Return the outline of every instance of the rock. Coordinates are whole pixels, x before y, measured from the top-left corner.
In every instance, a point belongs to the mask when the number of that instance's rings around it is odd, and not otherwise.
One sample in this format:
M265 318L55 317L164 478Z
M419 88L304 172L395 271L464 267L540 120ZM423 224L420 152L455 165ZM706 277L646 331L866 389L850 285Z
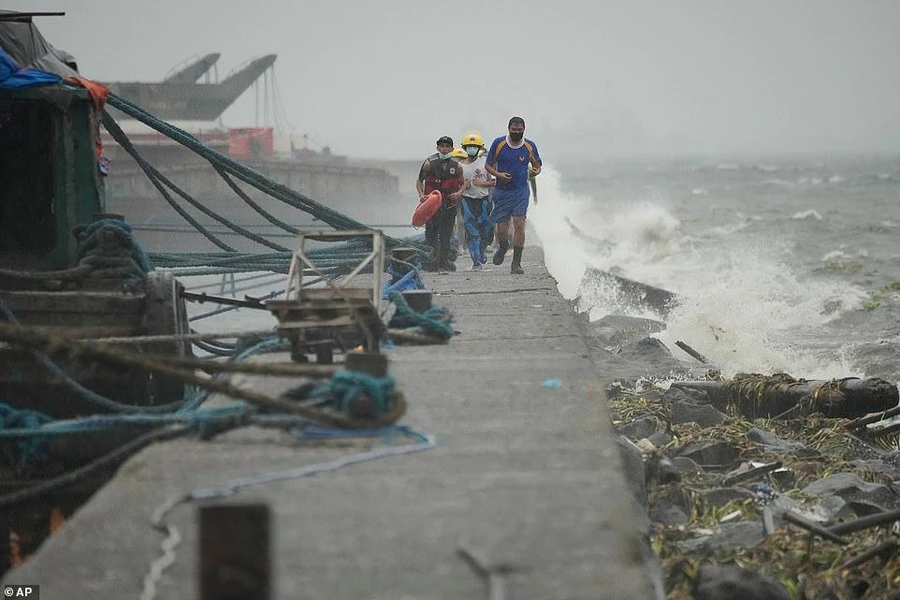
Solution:
M770 432L764 429L757 427L748 430L747 437L750 441L769 447L768 450L778 452L789 452L803 447L801 443L781 439Z
M691 444L686 446L680 451L678 455L692 460L705 469L717 469L726 470L731 468L734 462L738 459L740 454L737 448L731 444L726 442L711 442L707 443Z
M758 521L742 521L744 522L722 524L718 533L687 540L681 543L682 552L702 552L743 547L753 547L762 542L765 536L763 524Z
M840 473L814 482L808 485L802 490L804 494L825 498L837 496L847 502L854 500L861 500L881 506L894 508L897 504L897 498L891 489L884 485L865 482L853 473Z
M709 404L698 404L682 401L675 401L670 404L670 419L672 424L678 424L690 422L694 422L703 427L713 427L721 424L726 420L726 415Z
M851 465L859 469L864 469L889 476L892 480L900 480L900 470L894 466L889 464L882 460L876 460L855 460L850 462Z
M706 503L711 506L720 507L732 502L738 502L749 499L754 497L753 493L745 489L736 487L727 487L723 488L716 488L704 491L703 496Z
M623 360L627 362L652 365L654 372L659 373L681 372L685 371L685 366L675 358L662 342L654 338L646 337L623 346L618 356Z
M665 485L671 483L679 482L682 478L682 474L675 466L672 461L666 458L661 458L653 457L646 462L646 470L647 484L648 488L655 485Z
M834 516L835 519L845 519L852 516L856 518L860 518L871 515L883 513L888 511L884 507L868 502L860 500L854 500L846 503Z
M883 461L888 465L895 467L900 468L900 451L893 451L888 453L883 456Z
M686 525L690 522L689 516L680 508L667 503L661 502L650 509L649 516L651 522L661 524L670 527L676 527Z
M764 504L771 509L773 516L780 525L783 521L783 516L785 512L790 511L801 515L816 521L821 521L826 515L820 510L817 512L812 512L807 510L803 510L797 502L788 496L779 494Z
M673 466L681 475L697 473L701 472L702 468L693 460L684 456L678 456L670 460Z
M617 443L623 463L625 479L634 498L639 505L645 509L647 506L647 493L645 483L646 476L643 458L641 450L632 442L626 437L620 435L617 439Z
M618 315L607 315L587 325L588 330L593 338L603 347L616 346L620 347L648 334L664 331L666 327L665 323L656 320Z
M646 415L641 417L637 418L630 422L619 425L616 429L618 434L626 436L633 440L638 440L649 437L656 433L659 427L659 420L654 416L650 415Z
M734 566L703 565L699 572L694 587L694 595L697 600L790 600L790 596L782 586L768 577Z
M646 438L658 448L664 447L668 444L674 439L672 435L664 431L658 431Z
M662 395L661 400L665 403L671 403L679 401L684 401L696 404L704 404L709 402L709 394L704 390L685 387L681 388L671 387Z
M686 525L690 520L689 516L692 511L692 503L690 495L677 485L669 487L664 494L649 511L650 519L655 522L670 526Z

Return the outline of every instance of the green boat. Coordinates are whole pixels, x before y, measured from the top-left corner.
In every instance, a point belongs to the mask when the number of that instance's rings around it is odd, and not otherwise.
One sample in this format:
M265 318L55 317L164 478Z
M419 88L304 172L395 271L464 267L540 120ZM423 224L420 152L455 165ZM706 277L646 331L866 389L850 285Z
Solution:
M4 184L0 188L0 321L16 322L56 336L87 338L182 334L190 332L180 284L168 274L154 271L131 236L126 217L106 213L104 161L99 132L104 90L81 79L68 55L50 46L30 20L34 13L1 12L0 20L0 175ZM77 390L72 381L114 402L144 406L181 401L185 385L138 370L127 370L85 360L55 363L61 373L34 356L0 340L0 401L22 410L35 410L59 419L106 411ZM179 355L190 353L190 341L145 344L141 351Z

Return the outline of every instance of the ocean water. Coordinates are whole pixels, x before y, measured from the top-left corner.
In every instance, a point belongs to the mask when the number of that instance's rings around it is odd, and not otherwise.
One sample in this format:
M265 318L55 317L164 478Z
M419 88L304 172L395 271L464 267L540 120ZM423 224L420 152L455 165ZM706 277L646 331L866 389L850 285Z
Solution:
M690 361L673 343L680 339L697 350L729 376L737 372L786 373L802 378L880 377L897 383L900 374L900 157L760 157L749 159L644 159L548 163L538 180L538 204L530 209L529 219L543 245L548 268L559 283L560 293L590 310L593 319L612 313L665 320L667 330L655 335L679 357ZM335 208L398 237L422 232L406 226L415 205L414 182L418 162L386 164L401 179L398 198L350 198L328 202ZM678 293L681 303L665 316L638 312L620 304L610 291L581 284L587 267L598 268ZM267 312L242 309L194 322L199 331L216 331L271 327L275 323ZM207 243L187 234L137 232L149 250L211 250ZM247 274L236 276L237 295L260 295L284 287L285 277L277 275L253 279ZM223 289L221 277L185 278L189 289L230 294L230 280ZM266 222L253 223L245 211L238 221L266 233ZM212 310L215 304L189 306L194 316Z
M895 382L900 378L900 288L900 160L883 157L804 158L761 158L729 161L698 159L590 162L548 167L539 179L539 203L528 216L542 241L548 267L566 298L580 297L579 306L591 308L592 319L619 313L665 320L666 330L656 336L678 355L675 340L684 340L727 374L786 372L801 378L880 377ZM599 268L675 292L682 300L668 315L642 314L618 305L610 291L580 285L586 267Z

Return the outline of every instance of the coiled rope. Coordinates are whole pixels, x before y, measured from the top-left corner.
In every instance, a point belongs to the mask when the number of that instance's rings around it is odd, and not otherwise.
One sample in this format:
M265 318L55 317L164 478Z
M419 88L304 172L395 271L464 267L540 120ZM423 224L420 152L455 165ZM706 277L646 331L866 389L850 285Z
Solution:
M402 329L415 328L442 341L447 341L456 333L450 324L452 320L452 315L446 307L435 305L423 312L417 312L410 307L401 293L395 292L390 295L390 299L396 306L396 312L389 323L389 327Z

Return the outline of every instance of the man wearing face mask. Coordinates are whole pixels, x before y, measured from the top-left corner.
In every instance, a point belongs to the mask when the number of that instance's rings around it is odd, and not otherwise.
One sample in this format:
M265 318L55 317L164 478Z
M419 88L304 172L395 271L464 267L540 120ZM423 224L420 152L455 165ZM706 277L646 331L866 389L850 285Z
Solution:
M532 170L532 177L541 172L542 162L536 144L531 140L524 138L525 122L521 117L512 117L508 124L508 135L498 138L493 141L486 157L486 171L497 179L496 186L493 192L493 208L490 219L497 224L496 234L499 244L492 261L496 266L502 264L508 248L508 233L510 218L514 224L512 274L523 274L521 258L525 240L525 223L530 194L529 183L529 164Z
M495 180L485 171L485 150L482 136L475 131L464 135L461 145L467 156L460 161L465 179L461 207L468 248L473 262L472 270L481 270L486 260L485 249L491 241L493 233L493 225L490 220L489 196L491 188L495 185Z
M450 243L454 227L458 203L461 197L464 183L462 169L457 160L452 157L453 147L453 139L443 135L436 143L437 152L426 158L421 167L416 183L416 190L422 203L430 192L437 190L441 192L443 199L442 206L426 224L425 237L432 250L430 261L432 268L436 267L443 271L455 271L456 267L449 259Z

